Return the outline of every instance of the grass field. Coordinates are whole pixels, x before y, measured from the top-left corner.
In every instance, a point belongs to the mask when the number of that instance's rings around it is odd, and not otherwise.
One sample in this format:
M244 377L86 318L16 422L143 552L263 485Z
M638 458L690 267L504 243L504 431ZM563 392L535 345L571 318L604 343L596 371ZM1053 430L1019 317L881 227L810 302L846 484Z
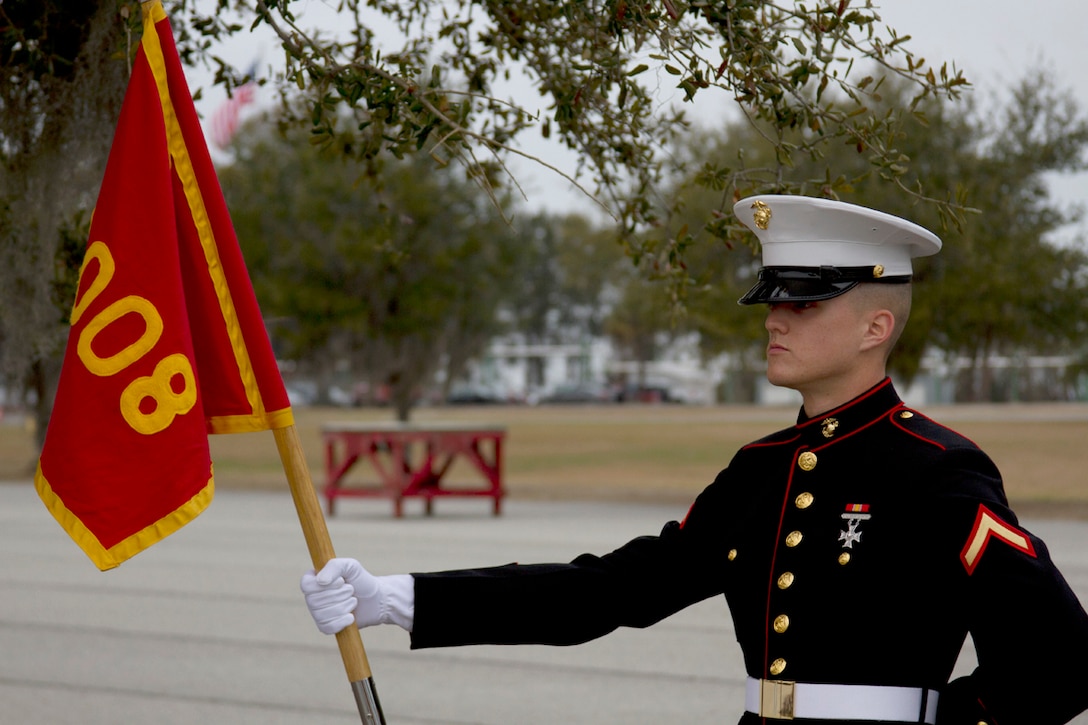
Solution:
M791 408L661 406L616 406L464 407L426 408L413 412L415 422L462 421L506 426L505 482L512 497L688 501L708 483L741 445L792 423L797 412ZM1081 404L936 406L924 411L980 444L1003 471L1009 497L1022 511L1083 517L1088 515L1088 405ZM217 488L287 489L271 433L211 436ZM322 485L324 463L320 428L325 422L390 420L390 411L374 409L297 408L296 422L315 482ZM32 432L11 415L0 423L0 481L29 481L35 457ZM455 481L459 474L456 465L448 477Z

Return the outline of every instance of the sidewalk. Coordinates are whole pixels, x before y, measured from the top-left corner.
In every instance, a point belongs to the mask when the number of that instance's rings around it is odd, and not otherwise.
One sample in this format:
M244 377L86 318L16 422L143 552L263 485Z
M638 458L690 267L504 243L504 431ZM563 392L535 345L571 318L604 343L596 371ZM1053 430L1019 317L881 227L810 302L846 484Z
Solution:
M360 722L334 640L317 633L297 591L297 579L310 562L289 494L220 492L209 509L190 525L111 572L99 573L49 515L29 484L2 484L0 492L0 676L0 725L114 725L125 723L228 725L346 725ZM364 631L363 637L388 725L508 725L512 724L623 725L663 722L732 723L743 709L743 668L724 601L714 598L644 631L623 630L578 648L481 647L409 652L407 634L392 626ZM378 574L504 563L567 560L585 551L604 552L639 534L656 533L664 521L684 516L684 507L588 503L509 501L501 517L493 518L485 501L441 500L432 519L420 516L420 502L407 502L405 519L392 520L387 501L345 502L328 525L337 553L359 557ZM1088 523L1028 521L1024 524L1043 537L1082 601L1088 601Z

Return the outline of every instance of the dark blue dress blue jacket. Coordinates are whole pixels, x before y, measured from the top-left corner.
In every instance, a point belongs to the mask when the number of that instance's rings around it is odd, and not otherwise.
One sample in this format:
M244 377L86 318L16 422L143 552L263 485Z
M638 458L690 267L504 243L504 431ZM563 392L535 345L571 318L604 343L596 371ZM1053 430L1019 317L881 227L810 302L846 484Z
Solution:
M938 724L1048 725L1066 722L1088 706L1088 616L1050 558L1044 543L1024 529L1010 510L997 468L974 443L902 404L889 379L848 404L747 445L697 498L683 522L668 522L658 536L639 537L605 556L583 555L566 564L515 565L417 575L413 648L474 644L577 644L622 627L646 627L708 596L725 595L750 677L804 682L909 686L941 689ZM980 664L972 675L948 682L967 632L971 634ZM743 725L761 722L749 712L740 719Z

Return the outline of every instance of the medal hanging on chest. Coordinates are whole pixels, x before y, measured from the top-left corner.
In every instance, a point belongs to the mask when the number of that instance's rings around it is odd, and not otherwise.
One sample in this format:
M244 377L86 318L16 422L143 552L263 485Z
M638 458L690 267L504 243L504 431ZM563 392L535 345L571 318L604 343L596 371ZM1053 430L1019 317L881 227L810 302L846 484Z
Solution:
M853 549L854 543L861 543L862 533L858 528L861 522L871 518L869 511L870 507L869 504L855 504L851 503L846 505L846 510L841 516L847 523L847 530L840 532L839 541L843 542L843 548L848 549Z

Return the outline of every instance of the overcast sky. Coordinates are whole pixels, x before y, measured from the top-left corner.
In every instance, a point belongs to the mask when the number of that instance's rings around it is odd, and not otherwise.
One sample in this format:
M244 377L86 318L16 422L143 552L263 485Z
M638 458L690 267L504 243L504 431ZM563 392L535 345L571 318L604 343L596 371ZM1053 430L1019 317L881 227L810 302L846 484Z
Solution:
M912 36L910 47L931 61L942 59L957 65L985 98L1022 79L1027 71L1040 68L1051 72L1056 88L1072 92L1084 114L1088 114L1088 44L1084 35L1088 24L1088 4L1082 0L1037 0L1033 2L1014 2L1010 0L883 0L879 13L886 24ZM1084 203L1088 198L1088 174L1053 178L1052 188L1055 197L1065 202Z
M984 101L1010 83L1018 82L1029 69L1043 68L1052 72L1057 89L1073 91L1084 113L1088 113L1088 41L1084 38L1088 22L1088 3L1081 0L1038 0L1028 3L1005 0L882 0L876 9L885 24L895 28L900 35L912 35L909 46L916 56L924 56L930 64L954 63L972 83ZM571 205L583 210L592 206L578 195L566 190L566 182L524 163L516 167L528 194L530 206L559 210ZM282 53L271 38L238 38L222 54L243 68L259 55L264 63L278 59ZM1088 198L1088 174L1054 180L1054 193L1060 200L1073 202ZM297 6L305 8L301 16L305 27L309 18L330 18L329 2L310 0ZM206 119L224 95L217 89L206 89L205 99L197 106ZM196 73L190 76L190 86L205 85L211 80ZM550 160L562 157L562 151L547 151ZM264 88L264 100L270 103L272 90ZM535 139L528 139L534 152L537 148ZM573 170L573 157L568 157L569 169Z

